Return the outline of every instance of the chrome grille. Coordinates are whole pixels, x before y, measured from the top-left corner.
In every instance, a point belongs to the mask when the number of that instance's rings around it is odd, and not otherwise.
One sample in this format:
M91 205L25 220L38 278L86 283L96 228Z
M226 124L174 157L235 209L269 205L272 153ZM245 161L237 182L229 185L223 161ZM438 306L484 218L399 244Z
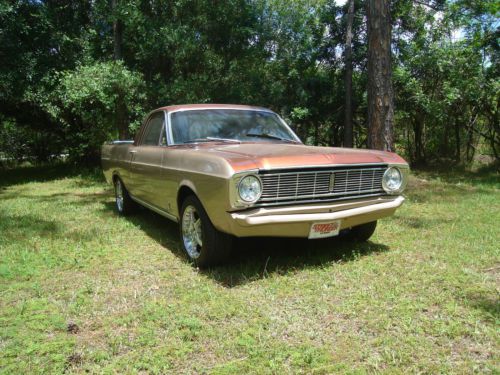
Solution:
M387 167L385 166L378 166L374 167L365 167L345 169L337 169L293 172L273 173L266 173L258 175L262 179L263 191L259 202L272 202L292 200L313 199L323 199L331 197L364 195L369 194L384 193L382 186L382 177Z

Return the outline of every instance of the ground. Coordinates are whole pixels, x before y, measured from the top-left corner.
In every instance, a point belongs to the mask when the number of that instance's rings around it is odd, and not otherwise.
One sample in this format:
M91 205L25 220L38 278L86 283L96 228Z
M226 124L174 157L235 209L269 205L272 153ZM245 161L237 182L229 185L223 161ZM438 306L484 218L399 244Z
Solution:
M249 373L417 373L499 373L500 342L498 338L500 275L500 177L494 170L480 173L432 172L413 173L404 206L392 217L381 221L371 241L362 244L338 240L313 241L264 239L239 241L237 256L230 264L204 272L194 268L181 253L177 225L147 210L129 218L116 216L111 191L98 173L82 172L60 167L26 168L0 172L0 373L209 373L218 374Z

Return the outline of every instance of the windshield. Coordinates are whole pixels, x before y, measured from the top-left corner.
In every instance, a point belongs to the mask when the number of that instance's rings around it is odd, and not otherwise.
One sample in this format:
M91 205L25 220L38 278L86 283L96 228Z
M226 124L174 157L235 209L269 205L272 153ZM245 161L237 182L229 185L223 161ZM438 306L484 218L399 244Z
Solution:
M297 142L297 139L292 132L280 119L277 115L271 112L251 110L217 109L206 109L202 110L192 110L175 112L171 114L171 125L173 140L174 144L209 141L249 141L278 142L282 141L289 142Z

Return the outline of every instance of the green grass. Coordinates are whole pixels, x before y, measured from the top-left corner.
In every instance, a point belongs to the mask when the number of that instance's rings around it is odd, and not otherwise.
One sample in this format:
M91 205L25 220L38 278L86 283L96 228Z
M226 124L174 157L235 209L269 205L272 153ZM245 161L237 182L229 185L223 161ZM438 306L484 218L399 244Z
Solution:
M212 373L216 374L251 373L429 373L499 373L500 209L500 179L497 172L455 173L420 172L413 175L407 195L407 201L394 217L381 221L371 242L360 244L331 240L315 242L269 239L240 241L235 258L229 265L206 271L195 270L182 255L176 225L147 210L127 219L115 215L111 190L96 173L82 173L63 167L23 168L0 174L0 372L5 373Z

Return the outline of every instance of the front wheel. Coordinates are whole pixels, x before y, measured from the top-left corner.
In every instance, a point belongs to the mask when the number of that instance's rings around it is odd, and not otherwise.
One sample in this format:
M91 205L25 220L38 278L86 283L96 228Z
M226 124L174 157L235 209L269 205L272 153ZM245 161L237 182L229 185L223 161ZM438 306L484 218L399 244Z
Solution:
M372 221L374 222L371 222L356 226L351 228L347 234L347 237L354 240L363 242L368 240L373 234L375 230L377 225L377 221Z
M193 194L186 198L182 204L180 212L180 234L182 241L183 248L191 261L201 268L207 267L221 263L229 257L232 247L233 237L216 229L211 222L200 201Z

